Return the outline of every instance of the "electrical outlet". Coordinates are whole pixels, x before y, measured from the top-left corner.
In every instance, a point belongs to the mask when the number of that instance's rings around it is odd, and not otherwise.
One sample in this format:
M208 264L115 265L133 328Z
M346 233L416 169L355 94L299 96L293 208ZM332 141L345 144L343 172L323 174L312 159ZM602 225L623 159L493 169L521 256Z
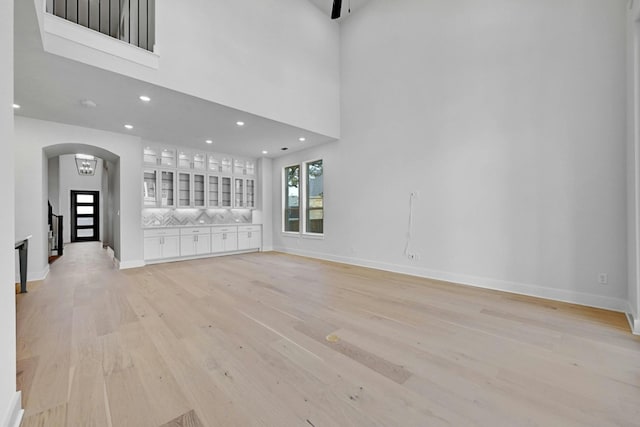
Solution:
M417 259L417 255L414 253L408 253L407 255L408 259L413 260Z
M598 283L602 285L604 285L608 284L608 274L606 273L600 273L598 276Z

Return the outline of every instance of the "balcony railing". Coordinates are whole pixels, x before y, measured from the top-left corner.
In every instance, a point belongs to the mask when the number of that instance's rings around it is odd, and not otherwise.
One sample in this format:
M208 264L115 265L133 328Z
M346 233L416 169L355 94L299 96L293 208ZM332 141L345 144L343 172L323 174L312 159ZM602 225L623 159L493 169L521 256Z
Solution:
M46 11L51 14L147 50L153 51L155 40L155 0L46 0Z

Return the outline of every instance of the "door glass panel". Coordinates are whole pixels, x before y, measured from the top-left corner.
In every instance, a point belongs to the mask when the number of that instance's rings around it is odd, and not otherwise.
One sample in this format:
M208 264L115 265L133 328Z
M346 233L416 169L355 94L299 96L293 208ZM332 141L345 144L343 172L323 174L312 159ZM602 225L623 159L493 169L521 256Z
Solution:
M179 206L190 206L190 174L186 173L179 173L178 176L179 193L178 198Z
M194 174L194 205L198 207L203 207L205 203L205 175Z
M218 192L218 186L219 178L216 176L209 176L209 206L218 206L219 199Z
M238 179L235 179L235 207L243 207L244 205L243 194L244 193L243 186L244 180L240 178L236 178Z
M156 202L156 181L157 171L144 171L143 194L144 204L148 206L155 206Z
M174 173L170 171L162 171L161 176L161 198L162 196L161 203L162 206L174 206Z
M94 218L92 217L77 217L77 226L93 226L94 224Z
M221 193L222 201L222 206L225 207L231 207L231 178L229 177L222 177L222 183L221 187L222 187Z
M94 233L93 229L78 229L77 232L77 237L82 238L94 237Z
M94 196L90 194L77 194L77 203L93 203Z
M92 214L94 213L94 209L93 206L77 206L76 209L76 213L79 214Z

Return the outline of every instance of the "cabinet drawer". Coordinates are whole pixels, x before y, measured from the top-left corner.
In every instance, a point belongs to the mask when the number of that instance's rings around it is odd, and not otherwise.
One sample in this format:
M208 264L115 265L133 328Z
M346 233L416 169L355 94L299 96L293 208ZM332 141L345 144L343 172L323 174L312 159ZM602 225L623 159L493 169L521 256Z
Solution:
M239 230L237 226L232 226L230 227L212 227L211 230L212 233L235 233Z
M257 225L254 225L250 226L238 226L238 231L241 232L260 232L261 230L261 226Z
M202 227L198 228L186 228L180 229L180 235L185 236L183 235L204 234L210 234L210 228L208 227Z
M164 236L175 235L179 235L179 229L171 228L163 228L159 229L150 229L144 230L144 237L155 237Z

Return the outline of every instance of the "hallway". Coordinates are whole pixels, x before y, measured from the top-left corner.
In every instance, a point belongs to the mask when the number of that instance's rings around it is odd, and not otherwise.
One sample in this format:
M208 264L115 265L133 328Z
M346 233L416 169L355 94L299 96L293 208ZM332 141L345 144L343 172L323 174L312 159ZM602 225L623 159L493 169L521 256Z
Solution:
M640 393L640 337L631 336L622 314L275 253L257 253L158 265L118 272L98 242L67 244L64 256L53 264L48 278L17 297L18 383L26 413L22 426L194 426L433 426L446 425L517 426L544 425L581 426L638 425Z

